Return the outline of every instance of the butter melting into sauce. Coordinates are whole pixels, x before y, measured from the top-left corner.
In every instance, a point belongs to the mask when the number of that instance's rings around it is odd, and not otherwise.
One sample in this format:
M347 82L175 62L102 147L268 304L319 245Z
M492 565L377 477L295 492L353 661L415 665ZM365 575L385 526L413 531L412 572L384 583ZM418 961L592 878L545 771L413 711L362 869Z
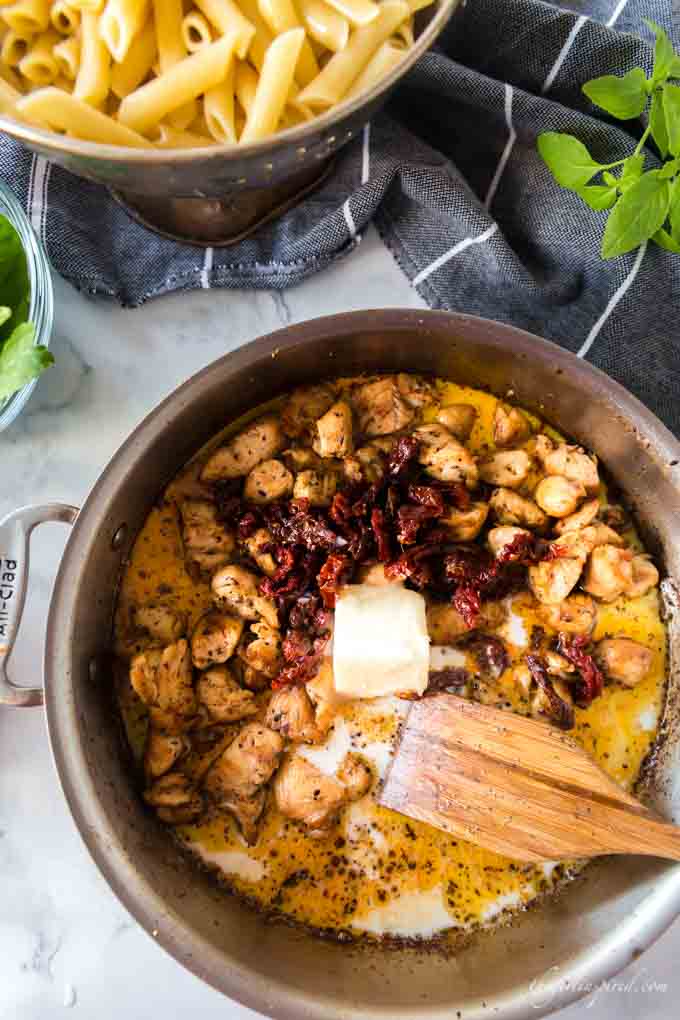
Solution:
M277 813L270 799L256 847L247 847L230 817L177 829L179 837L188 849L219 872L233 890L261 906L312 928L380 936L425 938L486 925L553 889L582 866L577 862L533 866L516 863L378 806L370 794L346 808L339 826L326 836L312 838ZM600 606L595 640L608 635L629 636L653 650L653 665L646 679L631 690L614 683L586 710L577 709L574 736L617 782L631 789L655 737L664 695L666 642L657 592ZM115 630L120 642L132 606L159 599L188 617L189 630L211 604L209 585L191 578L185 571L177 513L172 504L153 508L136 542L121 588ZM349 749L371 761L377 775L384 775L406 705L396 698L349 704L340 711L323 747L299 746L297 751L331 774ZM425 420L432 420L441 404L464 402L476 405L479 415L468 446L478 455L492 448L491 427L496 398L479 391L445 382L438 385L438 404L426 410ZM500 630L514 663L524 655L532 626L539 623L520 595L511 600L509 619ZM126 683L122 683L120 704L133 752L141 758L146 726L144 715ZM494 687L482 692L483 700L527 713L528 706L507 672ZM639 544L629 533L628 542Z

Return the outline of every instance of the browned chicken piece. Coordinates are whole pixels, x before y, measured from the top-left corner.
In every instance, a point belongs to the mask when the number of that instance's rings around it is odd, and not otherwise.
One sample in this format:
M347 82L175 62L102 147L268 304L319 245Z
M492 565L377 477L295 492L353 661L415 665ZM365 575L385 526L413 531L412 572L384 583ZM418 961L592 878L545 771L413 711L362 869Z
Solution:
M577 593L569 596L557 605L538 605L538 615L544 623L555 631L573 634L590 634L594 629L597 618L597 608L593 599L586 595Z
M349 404L345 401L337 401L324 415L317 420L315 428L315 437L313 443L313 449L321 458L343 458L351 454L353 449L353 435L352 412Z
M325 470L328 465L328 461L326 461L316 453L310 447L294 447L283 452L283 458L290 470L295 474L303 470Z
M163 496L164 502L174 504L178 507L185 501L211 501L214 494L210 485L200 480L202 465L197 459L187 465L169 484L164 491Z
M548 675L552 677L563 678L567 678L576 673L575 667L562 655L550 649L547 649L542 652L541 657L545 665Z
M379 585L385 585L395 583L385 575L385 565L382 563L375 563L371 564L364 564L359 567L357 575L357 581L362 584Z
M253 534L241 540L249 555L263 573L268 576L272 576L276 571L277 565L271 552L266 550L273 545L273 537L267 528L263 527L257 529Z
M447 508L445 515L438 519L438 523L445 526L449 529L452 540L458 542L469 542L474 540L480 533L489 513L489 507L487 503L480 501L472 502L468 509Z
M272 729L281 733L286 740L295 742L314 743L319 741L322 735L316 724L314 707L308 695L303 687L295 686L280 689L274 693L268 706L264 722Z
M335 394L332 386L325 384L320 384L300 388L293 391L283 408L281 415L281 424L285 433L292 438L297 438L311 432L315 423L331 406L335 400Z
M293 493L295 499L303 498L309 500L310 505L320 507L329 506L337 489L337 476L332 473L321 473L314 470L305 470L298 473L295 478Z
M223 724L239 721L257 713L258 709L253 693L240 686L227 666L223 665L214 667L201 674L197 682L196 691L199 703L205 710L210 721Z
M564 518L574 514L580 501L585 498L586 490L581 484L559 475L549 475L541 480L534 491L534 500L542 510L550 516L560 518Z
M632 582L626 589L625 594L633 598L645 595L659 583L659 572L646 554L639 554L634 556L631 562L632 570Z
M239 650L239 655L244 662L254 670L270 678L275 677L282 667L281 646L280 633L265 622L251 624L250 631L256 635L255 639L242 644Z
M596 547L592 552L587 563L583 585L584 590L602 601L608 602L614 600L626 592L633 584L632 551L605 544Z
M529 530L515 526L507 525L500 525L489 530L486 537L488 546L495 557L499 556L507 546L511 545L519 536L524 536L531 537L531 533Z
M437 415L436 421L445 427L457 439L462 442L466 441L470 436L478 416L477 410L473 405L462 403L456 403L441 408Z
M135 627L147 633L152 640L164 645L169 644L179 639L184 632L186 621L184 616L159 603L150 603L144 606L137 607L134 613Z
M241 668L241 682L248 690L258 692L270 687L270 678L259 672L251 666L247 665L245 661L240 660L239 664Z
M524 443L531 436L531 428L527 419L518 409L498 403L495 408L493 422L493 436L496 446L504 447Z
M478 468L473 456L444 426L437 424L428 424L416 428L412 434L420 442L419 461L425 468L426 473L439 480L453 482L462 482L470 489L474 489L478 481Z
M542 531L547 527L548 518L533 500L524 497L510 489L503 487L494 490L490 500L490 507L500 524L524 527L534 530Z
M394 376L385 376L358 386L352 393L352 403L356 412L360 432L369 437L388 435L406 428L414 420L414 411L404 397Z
M258 836L258 824L263 813L267 797L267 788L262 788L250 797L228 797L222 800L219 806L222 811L226 811L234 817L246 842L250 847L256 844Z
M570 594L578 582L584 565L584 558L580 557L561 557L551 560L542 560L538 564L530 566L528 570L529 586L536 599L543 604L556 605L563 602Z
M599 501L596 497L587 501L576 511L564 517L556 522L553 529L556 534L561 535L568 531L578 531L592 524L596 520L600 507Z
M237 736L215 762L205 776L203 783L204 789L217 804L227 801L232 801L234 797L245 798L252 797L262 785L269 780L278 766L283 746L283 741L280 735L269 728L257 722L248 722L241 730Z
M284 763L275 778L273 786L278 811L286 817L303 824L311 835L320 835L328 831L335 822L341 809L347 803L347 791L345 786L334 777L326 775L310 762L300 756L292 756Z
M397 376L397 386L400 394L409 406L415 409L420 409L433 401L434 397L434 386L419 376L400 372Z
M211 482L247 476L255 466L276 456L285 447L285 439L278 417L271 415L267 415L250 424L227 443L219 448L210 456L203 469L201 477L203 481Z
M241 619L218 610L212 610L199 619L194 629L191 639L191 649L193 662L196 668L203 669L226 662L234 653L241 637L244 625Z
M596 657L607 677L612 680L622 682L625 686L633 688L649 674L653 659L652 651L640 643L625 637L603 639L596 645Z
M218 603L245 620L257 620L262 616L270 626L278 627L278 616L275 604L272 600L259 594L260 578L252 572L236 564L228 564L215 573L211 582L211 587Z
M217 511L214 504L208 501L186 500L179 506L182 519L182 534L185 552L188 559L193 562L203 571L211 571L228 561L235 547L235 536L217 520Z
M162 652L152 651L139 654L131 661L130 680L133 688L148 707L151 726L174 735L188 728L195 717L197 708L193 683L190 651L186 640L181 640L166 647Z
M269 459L258 464L249 472L244 485L243 494L245 499L252 503L262 505L282 499L292 494L294 482L293 476L283 462L277 459Z
M548 475L560 475L570 480L581 484L590 495L598 492L599 480L597 462L580 447L563 443L556 445L546 436L536 437L534 452L542 464L545 471Z
M450 645L471 634L471 629L454 606L449 603L441 602L428 602L426 610L427 630L433 645ZM502 602L490 601L482 603L477 626L472 629L488 630L492 629L504 622L507 612Z
M354 801L359 799L367 793L373 781L373 774L371 769L368 765L360 756L351 753L346 755L341 763L336 776L345 787L347 800Z
M531 468L531 459L525 450L510 450L496 453L479 463L478 467L480 480L486 483L511 489L519 488L524 482L528 476Z
M167 773L188 749L189 743L183 734L170 734L149 726L144 755L144 768L146 776L150 779L155 779Z
M381 481L385 473L386 457L392 445L392 439L377 439L357 449L352 456L343 459L343 472L346 479L351 483L358 483L362 481L373 483Z
M171 773L161 776L144 794L145 801L156 809L156 813L161 820L170 824L185 824L195 820L202 812L204 807L203 798L186 776L179 772Z

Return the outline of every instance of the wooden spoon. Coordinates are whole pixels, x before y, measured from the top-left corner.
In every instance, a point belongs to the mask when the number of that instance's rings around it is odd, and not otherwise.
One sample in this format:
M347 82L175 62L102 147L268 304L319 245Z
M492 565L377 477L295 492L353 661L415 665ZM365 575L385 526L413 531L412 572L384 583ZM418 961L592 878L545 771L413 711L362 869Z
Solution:
M471 842L517 860L532 862L617 853L643 854L680 860L680 828L663 821L617 785L573 739L553 726L443 693L413 703L403 726L400 742L378 799L378 803Z

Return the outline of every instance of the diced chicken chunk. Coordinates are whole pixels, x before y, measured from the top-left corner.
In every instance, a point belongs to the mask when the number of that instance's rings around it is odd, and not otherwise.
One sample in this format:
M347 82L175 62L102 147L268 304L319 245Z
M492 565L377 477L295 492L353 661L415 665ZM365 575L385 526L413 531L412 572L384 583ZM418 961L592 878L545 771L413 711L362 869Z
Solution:
M320 507L330 505L337 488L337 476L332 473L320 473L314 470L303 470L296 475L293 492L293 498L298 499L303 498L309 500L310 505Z
M499 556L507 546L511 545L519 536L531 537L531 532L526 529L515 526L507 525L501 525L490 529L486 536L488 545L495 557Z
M356 412L360 432L369 437L387 435L405 428L413 421L414 411L404 397L394 376L385 376L357 387L352 394L352 402Z
M148 732L144 756L144 767L145 773L149 779L155 779L167 773L185 752L188 748L188 743L183 734L172 734L150 727Z
M493 436L496 446L505 447L523 443L530 437L531 430L528 420L518 409L498 403L495 408L493 422Z
M233 816L239 827L246 843L251 846L257 842L258 834L258 824L263 813L266 802L267 794L266 788L261 788L250 797L226 796L220 802L220 809L227 812Z
M186 622L184 616L159 603L151 603L137 608L134 613L135 627L146 632L152 640L156 641L163 645L169 644L179 639L183 634Z
M242 543L250 556L264 574L271 576L276 572L277 566L273 556L267 549L273 545L273 537L267 528L261 527L256 530L253 534L242 539Z
M316 423L316 435L313 445L314 451L323 458L342 458L348 456L353 451L353 435L352 412L348 403L344 401L337 401Z
M458 542L469 542L474 540L480 533L488 515L489 507L487 503L480 501L472 502L468 509L447 508L445 515L439 519L438 523L445 526L449 529L452 540Z
M199 703L206 711L209 720L216 723L224 724L238 721L256 714L258 710L253 693L240 686L227 666L222 665L213 667L202 673L197 682L196 691Z
M133 688L148 708L151 724L154 728L176 734L188 729L196 713L196 704L189 647L185 639L165 647L161 653L152 651L139 654L131 661L130 680Z
M246 479L243 492L245 499L252 503L262 505L282 499L293 493L294 478L283 462L277 459L270 459L262 462L254 467L249 473Z
M262 617L272 626L278 626L278 616L273 600L259 594L260 579L253 573L245 568L235 564L230 564L217 571L211 581L212 590L218 603L246 620L256 620Z
M625 637L603 639L596 645L596 657L607 677L612 680L618 681L629 687L633 687L647 676L652 665L653 655L650 649L636 641Z
M563 601L555 605L540 605L538 611L540 617L548 626L556 631L573 634L590 634L594 629L597 618L597 608L593 599L586 595L577 593L569 596Z
M502 486L494 491L490 500L490 507L499 523L506 525L513 525L541 531L546 528L548 521L547 517L534 501L520 495L512 490Z
M578 531L594 523L599 511L600 505L598 500L595 498L587 501L577 510L564 517L556 522L554 528L555 533L559 535L563 534L568 531Z
M544 512L553 517L564 518L574 514L580 501L586 496L586 489L580 484L560 475L549 475L541 480L534 491L534 500Z
M430 602L426 609L427 630L433 645L451 645L470 634L471 630L462 616L454 606L449 603L439 602ZM490 630L501 624L506 619L507 612L502 602L486 601L482 603L476 629Z
M367 793L370 788L373 778L371 769L362 758L355 754L350 753L343 759L337 773L337 778L345 785L347 799L351 801L358 800Z
M242 645L239 651L239 655L245 663L258 673L263 674L267 677L274 678L282 666L280 633L263 622L251 626L250 630L256 635L255 639Z
M380 481L384 477L386 459L385 455L388 451L383 447L392 445L390 440L387 444L379 439L358 448L352 456L343 459L343 472L347 480L351 483L358 483L362 481L372 483Z
M647 556L643 554L633 555L631 563L632 571L632 582L626 589L625 594L630 597L639 597L645 595L659 583L659 573L657 569Z
M274 781L274 793L278 810L286 817L305 825L311 834L320 834L328 830L335 822L341 809L347 801L347 792L345 786L336 779L323 773L313 764L300 756L293 756L283 764Z
M496 453L479 463L479 478L486 483L511 489L515 489L521 486L528 476L531 466L531 459L525 450L510 450Z
M208 501L186 500L179 505L183 524L182 533L185 552L188 559L193 562L202 570L207 572L215 569L229 560L235 546L234 535L217 520L217 511L214 504Z
M196 819L203 811L203 799L188 778L180 773L169 773L159 778L144 794L144 798L148 804L154 807L159 818L170 824L185 824Z
M327 464L314 450L308 447L293 447L286 450L282 455L285 462L289 468L294 474L300 471L309 469L316 470L321 470L325 468Z
M242 633L244 624L241 619L218 610L212 610L200 618L194 629L191 639L191 649L193 662L197 669L203 669L226 662L234 654Z
M545 471L548 475L559 475L582 485L588 493L593 494L598 491L599 481L597 461L578 446L561 443L555 446L548 437L537 437L535 449L536 456L541 460ZM538 442L539 438L543 441Z
M466 441L470 436L478 415L477 409L473 405L462 403L457 403L443 407L437 415L437 422L445 427L457 439L462 442Z
M608 602L616 599L630 588L633 582L632 553L628 550L605 544L596 547L591 554L586 569L583 585L584 590L602 601Z
M217 804L223 801L231 801L235 797L245 798L252 797L261 786L269 780L278 766L283 746L283 741L279 734L257 722L250 722L245 725L233 741L214 763L206 775L203 784L206 791Z
M463 482L470 490L476 487L478 480L478 469L474 456L443 426L436 423L417 427L412 435L420 442L419 461L425 468L426 472L439 480L453 482Z
M397 385L399 392L408 405L413 408L419 409L432 402L434 395L434 386L421 377L412 374L404 373L397 374Z
M275 692L268 706L264 722L272 729L282 734L285 739L295 742L315 743L320 739L321 734L316 724L315 714L313 705L304 688L296 686L283 688Z
M281 415L281 424L285 433L292 438L297 438L311 432L315 422L334 404L335 396L333 388L327 384L320 384L300 388L293 391L283 408Z
M203 481L212 482L246 476L257 464L275 457L284 448L285 440L278 417L270 414L249 425L226 444L215 451L204 466L201 477Z
M557 605L568 597L578 582L582 571L584 562L582 558L559 557L551 560L543 560L528 568L528 577L530 589L539 602L550 605Z

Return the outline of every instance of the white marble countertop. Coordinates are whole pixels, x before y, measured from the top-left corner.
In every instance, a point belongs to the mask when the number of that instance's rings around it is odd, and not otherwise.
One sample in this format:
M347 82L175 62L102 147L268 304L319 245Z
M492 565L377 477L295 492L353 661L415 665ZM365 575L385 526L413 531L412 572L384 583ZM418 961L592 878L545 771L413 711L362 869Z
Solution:
M141 419L183 380L225 352L289 322L352 309L389 306L420 307L422 303L371 230L356 251L340 265L285 293L205 291L166 297L133 312L86 299L56 279L55 367L45 375L23 415L0 439L0 515L21 504L57 500L80 505L112 454ZM257 1014L220 996L174 962L137 925L118 902L85 851L60 792L50 756L41 710L0 710L0 1020L47 1020L80 1016L88 1020L157 1020L160 1016L254 1020ZM643 1016L648 1020L676 1020L680 990L676 961L680 958L680 924L676 924L659 942L614 982L559 1015L562 1020L625 1020ZM41 527L33 544L29 602L11 673L20 682L37 686L41 680L42 636L51 586L67 532L61 525Z

